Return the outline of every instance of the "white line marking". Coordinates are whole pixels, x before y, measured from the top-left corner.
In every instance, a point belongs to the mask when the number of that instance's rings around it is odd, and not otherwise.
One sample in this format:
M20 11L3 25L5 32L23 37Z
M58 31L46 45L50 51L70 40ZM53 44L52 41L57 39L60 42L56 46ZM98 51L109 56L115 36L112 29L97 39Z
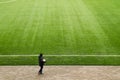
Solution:
M8 0L10 1L6 1L0 2L1 3L8 3L16 1L17 0Z
M73 57L71 56L76 57L120 57L120 55L45 55L43 56L48 56L53 57L51 56L62 57L60 56L67 57ZM20 57L18 56L22 57L27 56L25 57L29 56L27 57L38 56L40 55L0 55L0 57Z

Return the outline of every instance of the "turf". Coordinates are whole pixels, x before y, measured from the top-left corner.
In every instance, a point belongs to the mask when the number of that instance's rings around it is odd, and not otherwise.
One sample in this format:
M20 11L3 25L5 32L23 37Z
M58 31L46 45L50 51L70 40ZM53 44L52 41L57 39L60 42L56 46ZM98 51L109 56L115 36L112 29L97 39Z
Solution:
M1 2L5 1L9 1L7 0L0 0L0 49L0 55L25 54L29 55L30 54L38 54L41 52L45 54L64 54L68 55L72 54L93 55L120 55L120 35L119 37L120 31L120 1L118 0L18 0L11 2L13 1L6 3L1 3ZM68 63L65 59L63 62L66 61L66 64L71 62L68 59ZM114 61L110 64L114 64L115 60L113 59ZM89 63L84 63L84 59L83 61L84 65ZM89 57L88 60L92 60ZM100 65L102 61L100 62L98 61ZM30 62L24 62L27 64ZM109 60L111 61L109 57L108 62ZM10 64L9 61L8 64ZM2 62L2 57L1 60ZM72 63L75 64L77 63Z
M45 57L46 60L46 62L47 60L46 65L89 65L87 66L94 65L102 65L106 66L109 65L114 66L112 65L117 66L119 66L120 64L120 57L94 57L96 56L89 57L85 57L81 56L83 57L78 56L76 57L77 56L71 57L72 56L67 57L63 57L59 56L58 57L54 56L48 57L49 56ZM6 57L8 58L4 57L0 57L0 65L38 65L38 57L34 57L36 56L32 57L25 56L19 57L15 57L16 56L12 57Z

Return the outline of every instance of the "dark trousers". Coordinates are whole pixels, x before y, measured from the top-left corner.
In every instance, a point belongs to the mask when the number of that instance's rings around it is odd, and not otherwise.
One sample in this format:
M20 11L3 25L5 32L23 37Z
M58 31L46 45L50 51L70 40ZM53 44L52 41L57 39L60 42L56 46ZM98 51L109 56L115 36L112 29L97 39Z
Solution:
M39 73L42 74L43 69L43 65L40 65L40 68Z

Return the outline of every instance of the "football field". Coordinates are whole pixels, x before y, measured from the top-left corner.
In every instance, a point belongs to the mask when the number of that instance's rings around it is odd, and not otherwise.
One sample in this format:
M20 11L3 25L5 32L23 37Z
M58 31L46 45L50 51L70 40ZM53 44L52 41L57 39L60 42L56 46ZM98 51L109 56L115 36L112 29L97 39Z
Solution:
M48 65L58 65L56 64L63 65L120 65L120 0L0 0L0 65L34 65L38 64L37 56L42 52L45 56Z

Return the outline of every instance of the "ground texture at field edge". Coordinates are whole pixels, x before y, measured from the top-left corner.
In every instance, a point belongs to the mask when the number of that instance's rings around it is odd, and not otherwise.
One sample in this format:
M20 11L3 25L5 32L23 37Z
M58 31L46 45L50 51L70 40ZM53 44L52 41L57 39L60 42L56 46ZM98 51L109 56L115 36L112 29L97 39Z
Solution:
M42 75L38 75L37 73L39 69L39 67L37 66L0 66L0 80L120 80L120 66L45 66L44 69L44 74Z

